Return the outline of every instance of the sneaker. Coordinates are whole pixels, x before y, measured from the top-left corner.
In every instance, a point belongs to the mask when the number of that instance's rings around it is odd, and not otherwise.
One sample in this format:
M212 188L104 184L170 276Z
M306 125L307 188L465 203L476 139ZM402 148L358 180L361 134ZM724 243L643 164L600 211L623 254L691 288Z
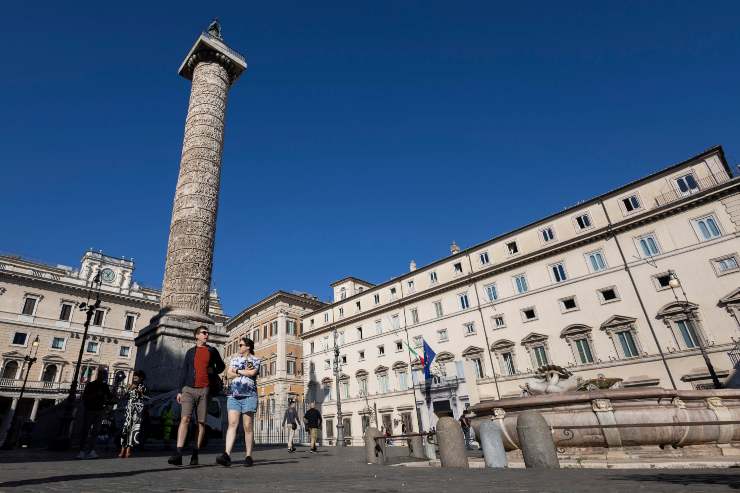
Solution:
M315 447L311 449L311 452L316 453L317 453L317 448Z
M251 456L247 456L245 459L244 467L251 467L253 464L253 460Z
M287 449L288 453L293 453L294 451L294 449L293 448L289 448Z
M88 459L97 459L98 457L97 453L93 450L91 450L91 451L87 453L85 458Z
M194 451L191 456L189 465L193 466L198 465L199 465L199 456L197 451Z
M171 465L180 466L182 466L182 455L178 454L175 454L168 459L168 463Z
M229 455L225 453L220 454L222 455L217 456L216 461L216 463L222 466L227 467L231 466L231 460Z
M80 460L84 460L86 458L86 454L85 452L81 450L77 456L75 458Z

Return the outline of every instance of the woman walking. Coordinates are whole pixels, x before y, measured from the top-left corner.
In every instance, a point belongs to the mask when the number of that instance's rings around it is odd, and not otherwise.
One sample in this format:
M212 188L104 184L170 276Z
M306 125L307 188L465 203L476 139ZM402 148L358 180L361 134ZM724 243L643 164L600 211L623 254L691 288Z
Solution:
M145 377L145 373L140 370L136 370L133 374L132 381L128 386L126 392L128 401L126 407L125 418L122 430L121 443L121 450L118 456L120 458L128 458L131 456L133 447L140 444L140 439L139 437L143 415L146 390L144 383Z
M292 453L296 451L294 444L294 436L297 429L301 425L295 406L295 401L291 400L288 408L285 412L283 417L282 426L287 427L288 441L287 440L288 452Z
M235 440L240 417L243 423L245 442L245 466L252 466L253 462L251 455L253 443L253 419L258 404L256 381L260 368L261 360L254 356L254 343L249 337L242 337L239 341L239 354L231 358L226 370L228 378L232 379L227 400L228 418L228 427L225 442L225 452L216 458L216 462L221 465L227 467L231 465L231 454Z

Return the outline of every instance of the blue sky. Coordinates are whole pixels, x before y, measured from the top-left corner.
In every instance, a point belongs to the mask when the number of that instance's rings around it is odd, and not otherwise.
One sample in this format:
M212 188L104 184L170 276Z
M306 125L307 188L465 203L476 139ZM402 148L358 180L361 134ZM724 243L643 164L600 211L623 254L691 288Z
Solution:
M448 254L453 238L464 248L527 223L722 143L732 166L738 162L740 119L740 2L713 2L710 9L697 2L328 2L131 2L14 2L4 5L4 47L0 133L3 222L0 250L53 263L75 265L89 246L113 255L135 257L139 283L160 286L190 84L175 73L190 45L215 15L221 19L226 42L247 56L249 67L230 92L213 281L230 315L277 289L308 291L328 300L330 282L351 275L379 283L406 271L412 258L421 266Z

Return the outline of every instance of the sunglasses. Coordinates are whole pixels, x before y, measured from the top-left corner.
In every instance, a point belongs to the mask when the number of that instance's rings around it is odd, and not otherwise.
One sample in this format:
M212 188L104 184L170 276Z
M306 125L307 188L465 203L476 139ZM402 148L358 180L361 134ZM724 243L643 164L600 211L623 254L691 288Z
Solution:
M201 331L200 334L205 335L209 335L209 332L207 331Z

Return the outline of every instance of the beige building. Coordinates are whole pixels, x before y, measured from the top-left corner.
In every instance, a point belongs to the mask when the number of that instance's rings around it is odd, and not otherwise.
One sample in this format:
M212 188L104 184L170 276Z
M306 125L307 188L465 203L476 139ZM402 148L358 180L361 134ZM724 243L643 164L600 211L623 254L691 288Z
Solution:
M550 363L569 368L576 378L621 377L625 387L652 386L687 389L712 385L698 345L703 342L720 378L732 367L728 354L740 336L740 179L733 179L721 147L715 147L680 163L463 251L453 243L450 255L419 269L412 260L409 272L377 286L351 277L334 284L334 302L304 317L304 354L309 363L306 385L312 395L322 401L325 439L336 436L336 401L332 351L335 333L340 348L342 409L345 432L358 444L363 430L370 421L398 433L405 421L408 429L417 430L416 407L426 429L437 421L434 412L452 412L457 418L463 409L481 400L518 396L535 369ZM437 354L430 389L410 382L423 383L418 363L410 360L405 341L421 353L422 337Z
M240 337L247 336L255 342L255 355L262 360L258 383L259 406L255 426L256 438L259 444L261 437L268 441L273 432L278 432L283 413L289 401L295 401L299 408L303 408L304 386L301 333L302 329L301 318L307 313L317 310L326 305L315 297L306 293L292 293L278 291L245 309L225 323L229 341L224 346L224 358L227 363L230 358L238 353L238 341Z
M18 404L17 414L35 419L38 411L66 397L72 380L81 345L85 344L79 380L83 383L95 378L97 367L107 367L110 385L123 385L129 381L136 358L135 336L159 310L160 291L138 285L133 279L134 259L112 257L99 252L89 251L84 255L79 269L60 265L53 266L13 256L0 256L0 393L0 413L5 415L12 404ZM101 272L101 306L92 317L87 340L82 339L86 314L78 308L79 303L87 301L89 287L97 272ZM216 320L223 324L225 318L214 292L211 301L211 309ZM28 377L23 402L17 403L23 380ZM25 356L38 358L29 370ZM33 343L38 337L38 344L35 348Z

